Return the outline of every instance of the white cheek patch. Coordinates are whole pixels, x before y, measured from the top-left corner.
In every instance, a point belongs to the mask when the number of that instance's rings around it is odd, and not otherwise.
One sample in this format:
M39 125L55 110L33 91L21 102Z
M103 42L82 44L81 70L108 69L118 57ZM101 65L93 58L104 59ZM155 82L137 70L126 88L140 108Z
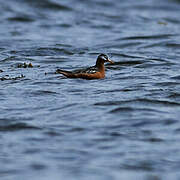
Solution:
M101 56L101 60L102 58L105 62L107 59L103 56Z

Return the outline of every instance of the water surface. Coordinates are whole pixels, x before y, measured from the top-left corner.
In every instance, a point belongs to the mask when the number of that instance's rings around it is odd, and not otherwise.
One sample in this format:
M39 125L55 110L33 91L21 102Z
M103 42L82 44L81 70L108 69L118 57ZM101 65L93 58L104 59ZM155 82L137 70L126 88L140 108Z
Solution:
M59 2L55 0L10 0L1 2L0 11L0 92L0 179L5 180L37 179L41 180L58 179L99 180L140 179L180 179L180 145L179 141L180 137L180 54L180 0L158 0L136 1L130 0L116 1L96 0ZM107 53L116 63L112 65L106 64L106 78L101 80L94 80L68 79L54 72L59 68L70 70L94 65L99 53ZM33 67L24 67L24 63L31 63Z

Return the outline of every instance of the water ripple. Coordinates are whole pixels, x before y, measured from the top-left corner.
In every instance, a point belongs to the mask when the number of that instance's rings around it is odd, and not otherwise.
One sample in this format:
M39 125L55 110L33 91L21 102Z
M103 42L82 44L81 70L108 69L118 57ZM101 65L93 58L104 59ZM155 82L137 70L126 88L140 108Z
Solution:
M17 123L13 124L3 125L0 123L1 124L0 127L0 131L12 131L10 132L14 131L27 130L38 130L41 128L37 127L34 126L30 125L29 125L26 123ZM1 119L0 122L2 121Z
M63 5L59 3L53 2L49 0L33 0L30 2L27 0L24 1L26 2L32 6L44 9L47 9L55 11L55 10L57 11L61 10L62 11L70 11L71 9L71 8L65 5Z
M161 100L145 99L134 99L136 100L122 101L110 101L100 102L93 104L96 106L104 106L119 105L127 105L125 104L133 105L138 104L151 106L154 105L152 106L157 105L155 106L162 105L172 107L176 106L180 106L180 103L171 101Z
M146 39L146 40L150 39L154 39L152 40L157 39L165 39L166 37L166 39L174 36L178 36L178 34L158 34L156 35L141 36L136 36L126 37L122 39L125 40L141 40Z
M180 129L180 80L179 62L180 56L180 36L179 29L180 25L179 0L156 0L140 1L124 0L120 2L103 0L72 0L68 1L48 0L10 0L1 2L0 11L1 20L0 37L0 95L1 106L0 111L0 159L0 176L4 179L48 179L88 180L93 179L103 180L136 179L179 179L180 153L179 149ZM60 68L69 70L91 66L95 63L97 56L101 53L107 54L115 63L111 65L105 63L106 75L104 79L91 81L65 78L55 73L56 69Z
M22 22L23 23L28 22L32 22L35 20L30 17L23 15L18 15L20 16L13 17L9 17L8 20L14 22L14 21L17 22Z

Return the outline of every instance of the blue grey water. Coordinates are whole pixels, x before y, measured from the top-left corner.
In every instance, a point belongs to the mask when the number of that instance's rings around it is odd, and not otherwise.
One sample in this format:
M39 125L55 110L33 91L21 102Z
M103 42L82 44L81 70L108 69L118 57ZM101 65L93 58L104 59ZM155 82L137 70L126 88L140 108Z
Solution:
M0 0L0 180L47 180L51 179L84 180L101 180L138 179L153 180L180 179L180 46L180 0L146 0L142 1L128 0L88 0L84 1L80 0L59 1L55 0L10 0L6 1ZM68 79L59 74L53 73L59 68L70 70L94 65L99 53L106 53L116 64L106 64L106 78L99 80ZM24 63L31 63L33 67L24 68Z

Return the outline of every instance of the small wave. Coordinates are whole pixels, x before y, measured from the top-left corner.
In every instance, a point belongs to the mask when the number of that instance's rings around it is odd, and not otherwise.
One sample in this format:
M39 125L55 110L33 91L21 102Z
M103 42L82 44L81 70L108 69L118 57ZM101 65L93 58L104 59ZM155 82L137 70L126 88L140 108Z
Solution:
M14 22L12 21L19 22L24 22L22 23L27 22L32 22L35 20L30 17L24 16L26 15L20 15L22 16L9 17L8 20Z
M10 53L15 54L21 56L32 56L30 57L37 56L44 56L59 55L70 55L75 54L70 50L69 50L66 48L52 48L42 47L35 49L30 49L24 50L14 51ZM14 56L10 57L5 59L5 60L7 59L8 60L10 59L11 60Z
M180 106L180 103L171 101L164 100L160 100L146 99L135 99L135 100L119 101L108 101L96 103L93 105L98 106L105 106L120 105L125 105L129 104L130 105L134 105L136 104L149 106L158 105L156 106L162 105L167 106L165 107L170 106L170 107L173 106Z
M114 62L113 66L116 65L126 66L137 65L145 63L142 61L137 61L133 60L131 61L124 61Z
M142 161L138 162L130 161L129 162L127 161L123 166L124 169L129 170L137 171L137 170L141 171L139 170L144 171L150 171L150 172L154 170L154 166L155 162L147 161Z
M179 49L180 48L180 44L176 43L167 43L166 46L169 47L174 48L178 48Z
M25 123L17 123L13 124L5 125L0 125L0 131L12 131L27 130L35 130L40 129L40 128L30 125L29 125Z
M176 82L172 82L166 81L168 82L163 82L155 83L156 86L166 87L175 86L179 85L180 83Z
M128 54L120 53L112 52L111 55L115 56L119 56L127 58L136 59L142 58L141 59L144 57Z
M171 77L171 79L180 80L180 75L175 76Z
M173 34L158 34L156 35L150 35L138 36L134 36L122 38L124 40L136 40L151 39L165 39L166 37L166 39L177 35Z
M44 56L47 52L47 55L51 55L50 54L54 55L55 53L55 55L59 54L63 55L62 54L71 55L75 54L70 50L69 50L66 48L51 48L41 47L43 48L39 48L38 47L37 52L40 52L44 54Z
M180 93L174 92L175 93L171 93L168 97L170 98L177 99L178 98L179 100L180 96Z
M126 112L131 112L135 111L140 112L149 112L147 113L152 112L162 112L160 111L154 110L150 108L140 108L126 107L120 107L116 108L110 111L110 113L117 113L121 112L119 113Z
M110 111L110 113L113 113L122 112L120 113L125 112L132 112L134 109L130 107L119 107L117 108L116 108Z
M158 67L158 66L162 68L163 67L169 67L173 65L174 65L174 63L168 62L159 63L155 62L157 63L145 62L147 63L141 64L136 66L136 68L149 68Z
M52 2L48 0L32 0L30 1L26 0L28 4L32 5L39 8L43 8L51 10L56 10L67 11L71 10L71 8L65 5L63 5L59 3Z
M50 91L46 90L35 90L37 91L33 91L28 94L33 97L36 96L46 96L51 95L52 97L53 94L57 94L57 92ZM27 94L26 93L26 95L27 95Z

